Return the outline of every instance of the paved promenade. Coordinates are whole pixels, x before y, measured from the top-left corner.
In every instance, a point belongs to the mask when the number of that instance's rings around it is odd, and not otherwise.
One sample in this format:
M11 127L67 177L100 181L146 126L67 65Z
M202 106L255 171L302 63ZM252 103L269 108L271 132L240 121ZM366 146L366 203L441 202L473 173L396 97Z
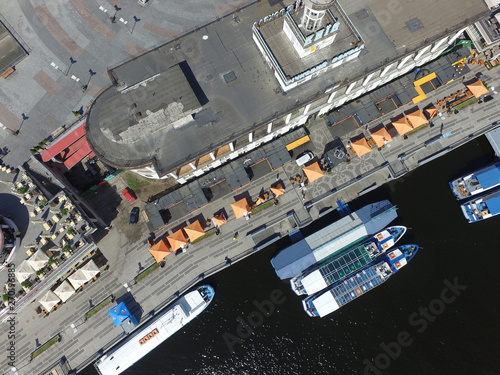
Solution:
M195 218L208 218L224 207L229 221L221 227L221 235L209 237L189 247L186 253L166 256L166 267L157 269L135 285L134 276L154 263L144 243L148 232L143 218L135 229L135 236L130 236L130 228L115 227L97 244L109 262L110 270L103 273L98 281L90 285L45 319L37 316L33 308L28 307L17 315L16 362L20 374L41 374L65 356L71 367L79 369L95 360L98 352L108 348L122 337L122 329L114 326L105 309L85 321L84 315L90 308L90 300L94 306L112 294L116 299L133 298L142 308L142 322L188 288L209 275L227 266L226 259L236 262L251 254L268 240L285 236L300 226L308 224L328 208L336 208L336 201L340 199L347 202L372 189L401 176L440 155L492 129L500 117L497 98L485 104L473 104L449 116L445 114L443 120L436 118L433 125L410 135L406 139L398 136L387 146L380 150L375 149L362 157L353 156L351 162L339 165L320 179L308 185L304 198L296 183L291 186L289 179L302 172L296 164L292 163L256 179L250 184L208 205L186 217L170 222L168 226L156 232L157 237L171 233ZM286 193L280 197L278 205L255 214L247 222L244 218L236 219L229 205L241 196L257 197L262 189L267 190L278 178L284 182ZM332 141L334 128L328 127L325 118L310 120L308 128L312 143L305 146L320 156L327 143ZM429 95L425 101L418 104L422 107L464 87L461 80L447 85ZM36 339L41 344L58 334L62 336L61 341L30 362L28 358L36 348ZM344 134L334 133L345 141L367 131L363 128L346 129ZM497 85L500 71L482 71L489 76L485 81L491 86ZM121 215L128 215L129 206L127 201L117 209ZM3 357L0 361L2 372L8 371L7 358ZM473 77L480 68L472 66L467 78ZM6 337L8 328L5 324L0 329L0 337ZM248 235L265 225L267 229L254 236ZM409 108L408 106L391 113L390 118ZM132 288L129 295L124 287L124 282ZM235 232L239 233L237 240L232 239ZM387 124L388 120L382 117L381 122ZM76 325L76 333L70 325Z

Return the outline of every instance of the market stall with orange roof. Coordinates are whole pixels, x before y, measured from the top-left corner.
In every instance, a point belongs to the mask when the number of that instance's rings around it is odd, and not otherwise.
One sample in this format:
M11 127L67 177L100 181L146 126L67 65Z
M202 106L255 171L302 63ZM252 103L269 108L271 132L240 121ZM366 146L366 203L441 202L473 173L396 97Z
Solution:
M355 152L359 157L372 151L365 137L363 137L355 141L351 141L350 145Z
M172 252L169 245L167 241L163 239L161 239L161 240L152 246L150 247L149 252L152 254L155 259L157 263L161 262L165 257L166 256Z
M196 220L196 221L187 226L183 228L190 242L191 242L204 235L205 235L205 232L199 220Z
M281 183L278 183L273 186L271 186L270 190L274 193L275 197L277 197L284 194L285 192L283 187Z
M439 113L438 109L435 106L431 104L431 105L425 108L424 109L427 114L429 119L431 119L439 114Z
M377 130L371 131L371 135L377 146L378 147L380 148L386 144L392 141L392 137L384 126L382 126Z
M480 79L476 79L476 80L467 84L466 85L466 86L476 98L478 98L485 94L489 92L488 90Z
M248 203L247 198L243 198L233 203L231 203L231 206L235 214L236 218L240 218L244 216L248 216L248 215L251 211L250 207Z
M320 167L318 162L316 162L312 164L303 168L303 171L307 178L308 178L309 182L312 182L324 176L323 172Z
M175 232L167 237L167 239L170 244L172 248L172 251L176 251L179 249L184 248L187 244L188 242L181 228Z
M408 123L407 118L403 116L398 119L392 121L392 124L397 131L399 135L403 135L413 130L414 128Z
M415 128L428 123L427 119L423 113L419 108L417 108L405 113L409 123Z
M226 223L227 221L227 220L223 212L222 212L217 215L214 215L212 218L212 222L216 228Z

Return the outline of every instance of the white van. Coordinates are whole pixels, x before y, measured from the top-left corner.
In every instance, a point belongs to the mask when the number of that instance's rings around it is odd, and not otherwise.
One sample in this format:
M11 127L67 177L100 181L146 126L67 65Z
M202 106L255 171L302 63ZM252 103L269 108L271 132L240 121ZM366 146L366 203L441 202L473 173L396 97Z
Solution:
M305 152L301 154L297 157L296 162L298 166L301 166L305 164L314 158L314 154L310 151L305 151Z

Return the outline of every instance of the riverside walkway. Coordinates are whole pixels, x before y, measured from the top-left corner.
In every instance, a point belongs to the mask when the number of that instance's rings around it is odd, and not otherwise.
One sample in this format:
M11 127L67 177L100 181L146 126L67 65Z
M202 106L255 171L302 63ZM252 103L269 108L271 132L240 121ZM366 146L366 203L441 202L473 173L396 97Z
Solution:
M37 316L33 308L27 307L16 316L15 365L20 374L45 374L64 357L71 368L79 370L95 361L99 355L124 337L122 329L115 326L106 312L113 304L87 319L83 316L90 310L89 299L94 306L111 295L116 299L133 298L143 310L141 323L145 322L149 317L202 279L245 258L261 248L267 241L283 237L318 218L326 209L335 208L337 200L350 201L362 194L395 179L481 135L498 126L496 122L500 117L497 95L488 103L470 105L458 113L434 118L434 125L411 134L406 138L398 136L387 146L380 150L376 148L362 157L352 156L351 162L338 165L328 174L308 185L305 190L300 190L297 183L290 185L290 179L303 172L294 162L253 180L250 184L215 201L188 216L170 222L167 226L156 232L157 237L173 232L200 215L207 219L221 209L225 209L229 220L221 228L221 234L211 236L189 247L186 253L166 256L166 267L157 269L136 284L133 277L155 263L144 243L147 233L138 233L137 242L131 243L118 227L113 227L97 245L108 260L109 271L103 272L98 281L87 286L56 311L44 319ZM262 189L267 191L278 179L283 181L286 193L279 198L279 204L255 214L247 222L244 218L236 219L230 205L236 198L247 196L256 199ZM326 144L333 140L332 131L335 127L327 127L326 118L309 119L310 144L306 147L313 150L318 157L322 154ZM434 91L419 105L420 109L464 87L461 78ZM483 67L471 66L466 79L471 78L480 70L488 76L486 83L493 87L498 84L500 70L486 71ZM60 341L30 362L30 354L37 348L35 338L42 344L56 336L60 335ZM355 127L338 134L344 143L353 137L368 133L365 127ZM406 105L381 118L378 123L387 124L391 118L415 105ZM0 358L1 372L9 371L9 359L4 356ZM1 325L0 337L7 337L8 325ZM232 240L235 232L239 233L237 240ZM124 286L125 282L131 289L129 293Z

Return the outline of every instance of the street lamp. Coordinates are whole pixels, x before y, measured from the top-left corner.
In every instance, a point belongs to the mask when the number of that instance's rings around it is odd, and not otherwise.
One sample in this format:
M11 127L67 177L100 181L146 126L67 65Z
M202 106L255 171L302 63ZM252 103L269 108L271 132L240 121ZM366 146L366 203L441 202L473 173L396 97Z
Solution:
M114 23L116 22L116 15L119 10L121 10L121 8L120 8L116 5L114 5L115 12L114 12L113 16L110 17L111 22Z

